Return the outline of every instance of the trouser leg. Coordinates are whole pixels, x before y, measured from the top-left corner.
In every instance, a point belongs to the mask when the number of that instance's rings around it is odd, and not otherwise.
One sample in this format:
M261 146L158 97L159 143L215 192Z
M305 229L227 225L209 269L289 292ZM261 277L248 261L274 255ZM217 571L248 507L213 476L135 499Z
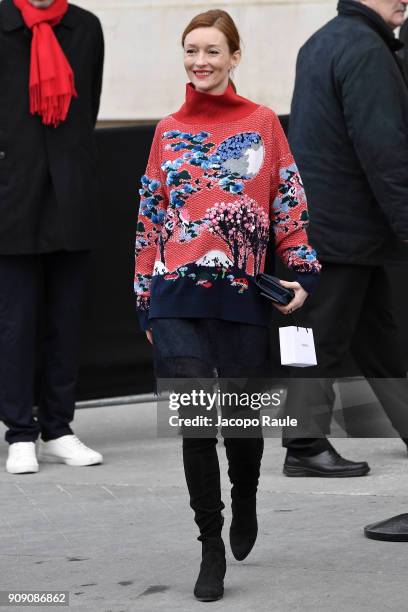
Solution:
M38 418L43 440L47 441L72 433L69 423L73 420L75 403L75 389L78 371L81 323L86 292L90 255L88 251L80 252L60 252L44 255L44 298L45 320L45 336L43 340L42 373Z
M35 355L37 319L37 309L39 290L41 279L41 264L39 256L33 255L12 256L0 256L0 415L8 430L5 437L8 443L35 441L39 433L39 427L33 416Z
M330 444L326 436L330 431L330 423L334 398L333 381L329 379L304 378L306 379L293 379L289 382L285 411L286 415L297 420L298 426L284 429L282 440L283 447L288 448L292 452L299 455L312 456L328 449Z
M293 385L289 385L287 404L287 412L290 416L298 419L299 423L304 423L303 431L310 426L311 434L296 436L290 429L284 430L282 444L292 452L297 454L312 455L322 452L330 446L325 434L329 433L334 396L332 385L335 378L347 375L349 365L347 360L350 354L351 343L358 323L364 300L373 270L369 267L332 264L325 263L323 267L320 287L316 293L308 299L299 314L300 324L313 328L318 366L307 372L295 372L300 381L294 380ZM317 437L312 433L317 430L321 432Z
M353 357L362 373L367 379L397 433L404 439L408 438L408 381L400 344L400 333L393 314L392 287L386 269L379 267L371 279L351 348ZM353 412L348 410L343 412L347 430L352 429Z

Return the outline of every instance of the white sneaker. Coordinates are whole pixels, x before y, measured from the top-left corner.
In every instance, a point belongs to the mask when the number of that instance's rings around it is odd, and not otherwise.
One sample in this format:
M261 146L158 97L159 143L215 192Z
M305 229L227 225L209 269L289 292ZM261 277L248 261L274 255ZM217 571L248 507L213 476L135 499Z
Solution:
M91 449L84 444L74 435L65 435L56 439L45 442L40 440L39 460L43 462L55 462L64 463L71 466L88 466L103 463L103 456L99 453Z
M39 471L39 465L36 457L35 446L35 442L17 442L9 445L8 458L6 464L6 471L9 473L14 474L35 473Z

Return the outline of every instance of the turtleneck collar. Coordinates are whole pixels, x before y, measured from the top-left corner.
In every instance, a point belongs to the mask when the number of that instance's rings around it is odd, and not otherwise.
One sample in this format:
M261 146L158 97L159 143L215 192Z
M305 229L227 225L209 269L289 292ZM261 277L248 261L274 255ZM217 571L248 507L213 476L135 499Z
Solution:
M195 124L199 123L214 124L239 120L253 113L260 106L238 95L234 91L230 83L224 93L220 95L215 95L197 91L191 83L186 84L186 97L183 106L172 116L177 120L187 124Z
M381 17L378 13L360 2L355 0L339 0L337 8L339 15L359 16L381 36L393 53L399 50L404 46L402 42L395 37L393 31Z

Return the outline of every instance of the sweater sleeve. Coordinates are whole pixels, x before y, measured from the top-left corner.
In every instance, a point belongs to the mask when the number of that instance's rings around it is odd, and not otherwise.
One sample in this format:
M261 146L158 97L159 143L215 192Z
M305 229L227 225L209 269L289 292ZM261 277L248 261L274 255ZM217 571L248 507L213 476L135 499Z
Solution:
M160 123L156 128L145 173L141 178L140 201L136 234L134 290L136 295L136 306L140 324L143 330L149 329L148 320L150 301L151 283L157 254L160 249L161 231L165 222L168 199L166 194L165 181L161 167L161 157L160 152L161 136Z
M273 168L271 176L271 223L274 232L276 253L286 266L294 271L297 275L297 279L303 287L302 278L311 275L319 274L321 267L315 251L308 242L307 229L309 220L306 197L301 178L279 120L275 114L273 126L273 134L275 150L275 158L272 162Z

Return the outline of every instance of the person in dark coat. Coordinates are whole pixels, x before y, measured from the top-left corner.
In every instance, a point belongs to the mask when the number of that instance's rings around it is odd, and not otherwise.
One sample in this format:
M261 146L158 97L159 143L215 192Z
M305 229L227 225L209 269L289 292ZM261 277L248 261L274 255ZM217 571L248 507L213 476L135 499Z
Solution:
M3 0L0 4L0 399L0 415L7 428L6 439L10 445L6 468L10 473L38 472L35 442L41 432L40 459L78 465L88 465L102 462L102 456L81 443L69 427L74 415L74 394L77 369L80 321L86 288L90 250L98 244L98 196L94 131L100 101L104 51L103 35L100 23L95 15L64 0ZM34 377L36 366L41 372L38 418L33 419ZM42 322L41 363L35 361L39 318Z
M402 64L405 80L408 86L408 51L407 47L408 41L408 22L406 19L403 25L400 30L399 36L399 40L402 42L403 46L399 52L399 56Z
M291 476L362 476L370 469L365 462L350 462L340 457L323 434L329 432L333 395L332 380L337 377L354 375L356 366L366 376L398 434L408 443L408 384L405 365L399 347L398 329L394 319L390 284L385 265L386 261L407 249L408 233L408 94L397 52L402 45L392 31L403 23L407 0L339 0L338 15L310 38L299 52L288 139L305 185L311 218L310 237L323 265L320 287L303 310L300 319L314 330L319 367L310 375L322 380L309 381L296 410L303 416L315 406L326 405L326 413L319 417L320 437L296 437L287 432L282 444L288 449L283 472ZM292 396L292 408L296 401L296 391Z

